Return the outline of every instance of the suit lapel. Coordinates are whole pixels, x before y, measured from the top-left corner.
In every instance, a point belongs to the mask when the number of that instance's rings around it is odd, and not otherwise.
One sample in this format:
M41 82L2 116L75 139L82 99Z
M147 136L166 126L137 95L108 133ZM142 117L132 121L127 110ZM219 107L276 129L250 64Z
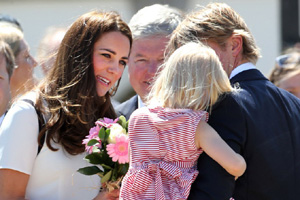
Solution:
M119 105L116 109L118 111L119 115L124 115L127 120L128 120L130 116L133 112L134 111L138 108L138 96L136 95L134 96L127 101Z

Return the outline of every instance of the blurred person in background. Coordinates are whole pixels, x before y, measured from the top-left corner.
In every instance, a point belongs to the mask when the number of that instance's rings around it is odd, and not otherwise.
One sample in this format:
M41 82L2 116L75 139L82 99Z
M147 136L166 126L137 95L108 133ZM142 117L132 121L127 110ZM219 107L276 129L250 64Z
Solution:
M12 99L14 99L20 96L30 90L36 85L36 81L33 75L33 70L37 63L33 57L31 56L29 47L27 41L25 40L23 32L16 26L10 23L0 23L0 39L6 42L11 48L14 54L16 66L13 74L11 78L10 85L11 89Z
M130 20L129 25L132 31L133 39L133 44L129 60L128 67L129 79L130 83L137 95L136 95L119 105L115 107L118 115L124 115L128 119L134 110L144 106L145 99L150 91L152 82L158 68L164 60L164 56L165 48L169 40L170 35L181 21L183 17L183 13L176 8L171 7L167 5L154 4L154 5L144 7L137 12Z
M67 30L67 28L63 27L57 27L53 26L47 28L45 34L41 40L38 47L37 51L37 55L36 57L40 66L41 66L43 75L45 76L53 65L54 63L56 54L58 50L60 44Z
M292 48L288 48L283 55L277 57L275 65L271 72L269 76L269 80L273 83L280 88L284 89L293 94L297 97L300 98L300 49L296 47Z
M23 29L21 25L17 19L9 15L5 14L0 14L0 25L3 24L1 25L9 24L15 26L21 31L23 32Z
M14 67L15 67L15 63L14 56L11 49L8 44L0 40L0 103L0 128L7 110L8 109L11 98L10 85L10 79L13 73Z

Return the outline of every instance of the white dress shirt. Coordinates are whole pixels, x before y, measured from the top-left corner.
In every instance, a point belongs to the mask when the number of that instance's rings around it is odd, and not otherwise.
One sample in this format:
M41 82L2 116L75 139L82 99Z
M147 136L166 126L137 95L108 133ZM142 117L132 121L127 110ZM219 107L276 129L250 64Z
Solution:
M232 71L229 78L230 79L237 75L238 74L244 71L252 69L256 69L255 65L253 63L249 62L247 63L245 63L238 66L234 69Z
M1 125L5 116L6 113L4 113L0 118L0 128L1 126Z
M146 107L145 106L145 105L142 100L140 96L138 94L138 108Z

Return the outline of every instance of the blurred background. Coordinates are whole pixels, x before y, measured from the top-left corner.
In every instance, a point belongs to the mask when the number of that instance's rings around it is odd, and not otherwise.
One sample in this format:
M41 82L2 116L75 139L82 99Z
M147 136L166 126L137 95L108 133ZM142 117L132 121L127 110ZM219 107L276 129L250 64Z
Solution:
M299 41L299 0L225 0L221 1L203 0L62 0L0 0L0 13L10 15L16 18L21 24L24 30L26 40L31 48L31 54L35 57L40 40L44 35L47 28L53 26L69 26L78 17L84 13L96 9L117 11L127 23L131 16L144 6L155 4L155 3L166 4L180 9L186 13L195 10L199 4L204 6L210 2L223 2L228 4L234 9L243 17L255 38L258 45L261 49L262 57L257 63L257 67L267 76L274 65L276 57L286 48L293 45ZM124 72L120 86L118 91L114 98L121 103L131 97L134 93L129 83L126 69ZM42 77L40 66L35 68L35 74L38 78Z

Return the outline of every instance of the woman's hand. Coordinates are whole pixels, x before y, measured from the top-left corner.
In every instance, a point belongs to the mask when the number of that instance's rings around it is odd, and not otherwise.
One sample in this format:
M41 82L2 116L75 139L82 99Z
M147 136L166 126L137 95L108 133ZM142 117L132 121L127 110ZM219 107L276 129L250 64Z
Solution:
M119 199L119 195L120 191L119 189L114 189L114 190L110 192L106 191L103 191L98 194L93 200L117 200Z

